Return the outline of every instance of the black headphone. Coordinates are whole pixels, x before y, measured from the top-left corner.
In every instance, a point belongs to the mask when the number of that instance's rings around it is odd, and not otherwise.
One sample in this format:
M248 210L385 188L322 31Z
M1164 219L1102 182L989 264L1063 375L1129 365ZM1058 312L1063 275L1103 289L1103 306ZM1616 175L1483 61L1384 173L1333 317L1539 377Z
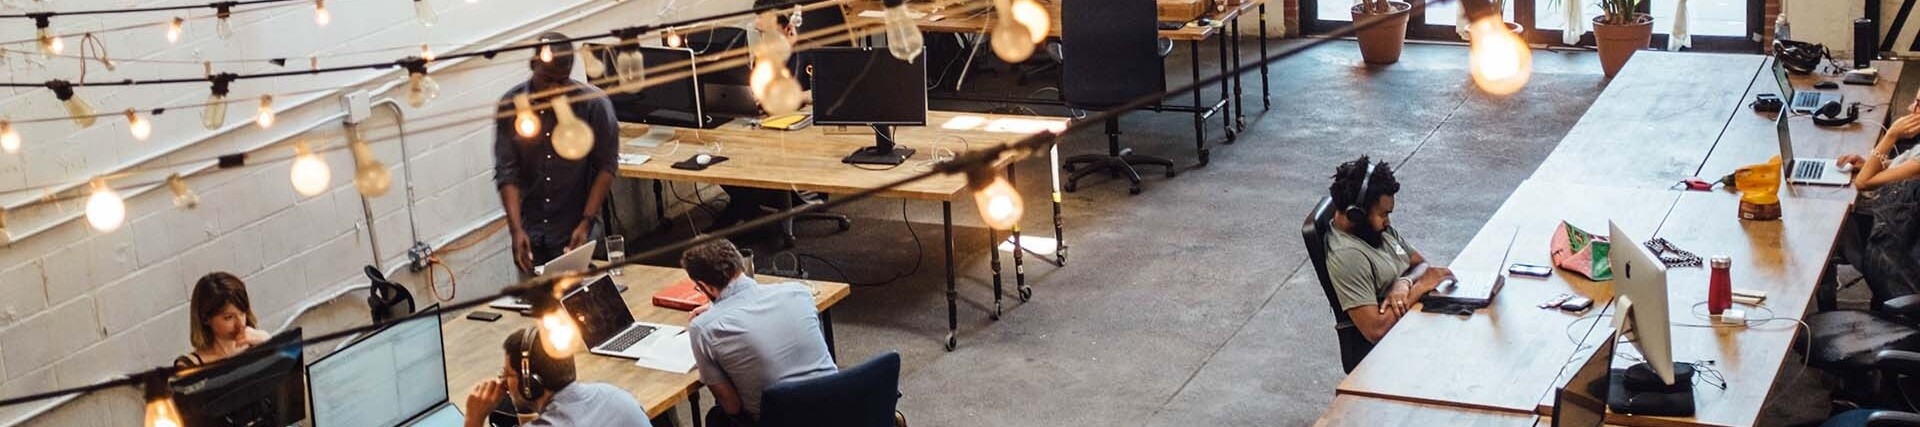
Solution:
M1366 220L1367 214L1366 210L1362 207L1364 200L1370 189L1370 180L1375 170L1375 163L1369 162L1357 193L1351 203L1344 209L1348 217L1349 221L1362 221Z
M530 362L539 340L538 328L528 328L523 330L521 346L519 350L520 356L519 368L515 373L519 387L514 391L521 399L530 402L538 399L543 392L544 388L540 375L532 371Z
M1859 103L1853 103L1845 107L1839 101L1829 100L1816 110L1812 117L1813 122L1818 126L1831 127L1845 126L1853 123L1859 118ZM1846 116L1840 116L1844 108Z

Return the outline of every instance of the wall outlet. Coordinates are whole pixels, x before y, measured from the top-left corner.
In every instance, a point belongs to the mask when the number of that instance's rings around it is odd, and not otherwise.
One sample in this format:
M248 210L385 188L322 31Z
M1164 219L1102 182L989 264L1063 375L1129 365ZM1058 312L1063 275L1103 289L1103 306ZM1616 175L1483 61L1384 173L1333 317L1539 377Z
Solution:
M409 267L412 272L421 272L429 267L428 260L432 252L432 248L424 242L415 242L413 246L408 249L408 256L410 260Z

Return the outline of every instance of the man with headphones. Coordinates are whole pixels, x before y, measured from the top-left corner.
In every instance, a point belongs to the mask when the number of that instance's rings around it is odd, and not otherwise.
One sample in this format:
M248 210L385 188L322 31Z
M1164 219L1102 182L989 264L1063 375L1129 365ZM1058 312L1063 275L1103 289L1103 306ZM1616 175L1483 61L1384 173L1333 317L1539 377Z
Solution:
M652 427L651 422L637 400L625 390L603 383L580 383L575 381L575 366L571 357L556 358L546 354L537 327L515 331L504 340L503 347L506 357L501 376L483 381L475 386L468 396L465 417L465 427L490 427L488 421L491 410L500 404L502 395L509 396L519 425L531 427L599 426L610 427Z
M1327 269L1337 301L1368 341L1378 342L1417 301L1419 297L1434 289L1452 273L1444 267L1429 265L1423 255L1406 242L1391 225L1390 217L1395 207L1395 196L1401 188L1387 162L1372 163L1367 156L1338 166L1330 191L1333 204L1344 208L1332 218L1333 231L1328 234Z

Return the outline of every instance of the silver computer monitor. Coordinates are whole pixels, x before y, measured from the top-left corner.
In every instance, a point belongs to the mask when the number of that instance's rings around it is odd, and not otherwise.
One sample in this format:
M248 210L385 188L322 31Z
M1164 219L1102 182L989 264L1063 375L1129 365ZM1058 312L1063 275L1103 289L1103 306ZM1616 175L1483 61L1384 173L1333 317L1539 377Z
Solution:
M1610 264L1614 277L1614 288L1618 296L1615 303L1614 328L1622 334L1638 349L1649 366L1666 385L1675 383L1665 265L1636 240L1627 235L1618 225L1610 222Z
M458 413L449 403L441 327L437 316L425 316L388 327L358 340L308 366L307 372L314 427L381 427L427 425L439 425L451 415L457 426Z

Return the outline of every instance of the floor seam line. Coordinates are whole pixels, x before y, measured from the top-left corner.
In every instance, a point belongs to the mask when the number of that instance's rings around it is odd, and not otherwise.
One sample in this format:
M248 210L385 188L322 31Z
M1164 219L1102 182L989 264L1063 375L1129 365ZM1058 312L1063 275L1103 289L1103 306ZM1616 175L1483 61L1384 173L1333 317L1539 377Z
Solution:
M1435 125L1420 141L1400 162L1401 167L1403 170L1410 160L1443 128L1464 106L1467 100L1463 98L1449 111L1448 115Z
M1270 305L1272 300L1305 268L1311 263L1311 258L1304 261L1294 269L1280 285L1273 289L1259 307L1252 311L1235 329L1220 346L1215 348L1187 378L1149 415L1156 416L1163 412L1165 408L1187 388L1191 383L1211 362L1224 348L1232 342L1257 315Z

